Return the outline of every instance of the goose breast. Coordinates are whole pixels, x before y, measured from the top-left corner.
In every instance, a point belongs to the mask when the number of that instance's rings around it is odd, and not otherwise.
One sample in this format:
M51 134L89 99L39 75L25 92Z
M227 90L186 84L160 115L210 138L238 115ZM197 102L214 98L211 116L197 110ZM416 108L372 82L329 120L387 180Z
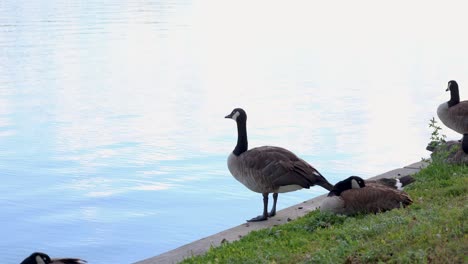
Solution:
M339 196L328 196L321 202L320 209L322 211L330 212L338 214L344 214L345 212L345 203L341 197Z
M437 114L442 123L451 129L461 134L465 134L468 133L468 101L463 101L449 108L447 103L442 104L438 107Z

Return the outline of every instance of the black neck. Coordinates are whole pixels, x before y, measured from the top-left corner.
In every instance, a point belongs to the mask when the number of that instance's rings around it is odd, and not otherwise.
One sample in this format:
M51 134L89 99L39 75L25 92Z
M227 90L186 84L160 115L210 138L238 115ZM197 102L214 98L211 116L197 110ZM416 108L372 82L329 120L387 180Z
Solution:
M448 106L451 107L459 103L460 101L459 92L458 87L454 86L456 87L450 87L451 94L451 98L450 99L448 102Z
M352 186L352 182L350 179L346 179L337 183L332 187L330 192L329 192L328 196L340 196L342 192L353 188Z
M247 132L246 125L246 121L244 120L237 120L237 124L238 136L237 144L233 152L236 156L238 156L244 152L247 151L248 147Z

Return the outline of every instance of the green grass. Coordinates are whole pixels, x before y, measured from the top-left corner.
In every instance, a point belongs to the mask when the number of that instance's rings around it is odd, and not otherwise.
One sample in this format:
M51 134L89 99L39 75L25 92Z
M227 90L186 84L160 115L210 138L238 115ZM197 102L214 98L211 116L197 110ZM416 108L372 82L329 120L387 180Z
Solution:
M204 255L187 259L182 263L468 263L468 240L466 220L468 216L468 166L448 165L436 161L414 176L418 180L406 189L415 202L407 208L374 215L362 215L354 217L345 217L314 211L301 218L281 226L252 232L240 240L211 249Z

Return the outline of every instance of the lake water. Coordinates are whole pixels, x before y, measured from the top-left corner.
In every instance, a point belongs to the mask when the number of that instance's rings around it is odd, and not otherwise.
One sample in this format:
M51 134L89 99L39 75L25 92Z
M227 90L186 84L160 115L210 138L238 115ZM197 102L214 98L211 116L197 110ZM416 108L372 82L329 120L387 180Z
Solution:
M262 195L253 193L236 181L227 170L226 159L237 141L234 121L223 119L235 106L247 110L250 147L272 144L288 148L315 166L332 183L352 174L367 177L420 160L430 154L425 149L431 133L427 126L438 105L450 96L444 91L449 80L456 79L461 87L462 98L468 98L468 40L461 34L468 23L462 8L456 8L452 2L439 6L421 2L419 3L392 2L391 6L376 5L373 1L318 4L303 0L287 4L249 1L3 1L0 3L0 240L1 263L18 263L33 251L45 251L52 256L78 256L88 260L90 264L129 263L153 256L239 224L262 212ZM279 210L326 192L319 187L281 195L278 202ZM446 129L443 132L453 138L460 137ZM419 12L420 4L424 3L424 12Z

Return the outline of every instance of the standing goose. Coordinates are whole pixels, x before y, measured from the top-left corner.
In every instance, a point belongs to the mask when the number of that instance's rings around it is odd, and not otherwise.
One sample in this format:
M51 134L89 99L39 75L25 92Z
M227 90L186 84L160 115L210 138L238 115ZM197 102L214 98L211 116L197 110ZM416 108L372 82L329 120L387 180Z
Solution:
M248 145L246 124L247 116L245 111L241 108L237 108L224 118L233 119L237 124L238 135L237 144L234 150L229 156L227 161L229 170L234 177L252 191L262 193L263 197L263 214L246 221L248 222L263 221L276 214L276 208L278 193L288 192L310 187L314 185L319 185L328 190L332 190L333 186L314 168L306 162L298 157L293 153L283 148L270 146L264 146L255 148L248 150ZM268 197L269 193L273 193L273 206L270 213L268 213Z
M451 79L448 84L446 91L450 90L451 96L450 100L440 105L437 110L437 115L444 125L453 130L463 135L462 142L462 148L465 153L468 154L468 101L466 100L460 102L459 90L457 82Z
M83 260L75 258L50 258L47 254L39 252L35 252L21 262L20 264L83 264L88 263L84 260Z
M353 215L363 213L375 213L387 211L396 208L405 207L409 205L413 202L407 193L398 190L394 187L388 186L377 181L367 183L361 178L356 176L352 176L335 184L334 188L322 202L320 209L322 211L326 211L338 214Z

